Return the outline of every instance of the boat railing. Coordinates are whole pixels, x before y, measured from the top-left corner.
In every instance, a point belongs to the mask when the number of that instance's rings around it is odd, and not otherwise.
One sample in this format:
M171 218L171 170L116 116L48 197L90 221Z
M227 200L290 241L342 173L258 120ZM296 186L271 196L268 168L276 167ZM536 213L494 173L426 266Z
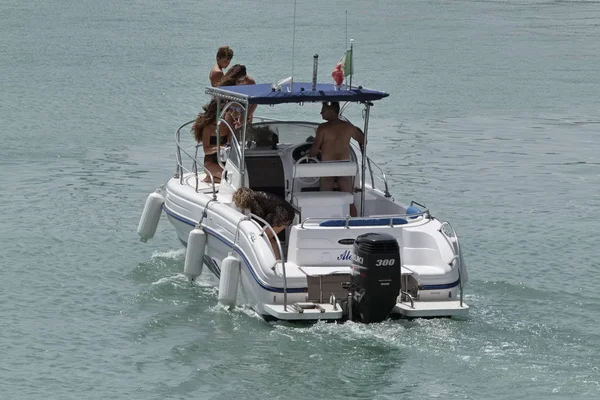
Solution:
M268 229L275 239L275 240L280 256L278 260L274 250L272 249L273 254L276 260L273 268L275 268L278 262L281 262L283 278L283 302L284 310L287 311L287 278L285 261L282 256L283 254L281 243L276 233L270 224L262 218L252 213L240 219L237 224L233 248L235 250L237 246L240 231L239 226L242 221L249 221L255 224L258 228L260 230L259 235L265 238L270 247L272 248L270 240L266 233ZM251 238L247 237L248 242L252 242ZM262 227L257 221L260 221L263 225Z
M460 305L462 308L463 304L463 280L461 275L463 268L463 258L458 237L458 236L454 228L450 223L451 222L444 221L438 230L444 237L448 243L451 247L454 255L448 265L454 265L457 269L459 275Z
M213 198L216 198L216 189L213 175L209 170L204 167L204 163L197 159L198 148L200 145L195 146L195 154L193 155L186 150L181 143L181 130L195 121L193 120L184 124L177 129L175 137L176 145L177 147L176 152L177 166L176 175L180 180L180 184L183 184L183 179L184 171L189 172L193 172L195 177L195 191L198 192L199 186L199 180L198 171L199 165L210 179L212 190ZM191 171L186 168L183 164L182 157L182 153L190 159L192 163Z
M388 186L387 177L382 168L378 165L369 157L367 157L367 165L371 181L371 185L373 189L376 189L375 178L376 177L383 183L384 187L384 193L385 197L391 197ZM380 176L375 176L373 172L373 166L380 172Z
M386 174L380 166L374 161L369 157L367 157L367 168L369 176L371 182L371 186L374 190L378 188L377 181L381 182L383 185L383 190L385 197L392 197L389 191L389 186ZM318 123L304 122L306 121L284 120L259 116L253 116L253 123L260 122L269 122L292 123L300 125L302 124L306 124L306 126L314 127ZM359 150L355 145L357 151ZM356 160L359 161L360 159Z
M195 146L194 156L188 152L181 142L181 133L182 129L192 124L195 120L191 120L178 128L176 132L176 148L177 167L176 176L180 178L180 183L183 184L183 179L184 171L194 173L195 181L195 189L198 193L199 185L199 171L206 173L210 180L210 185L212 190L213 198L216 198L216 188L213 174L209 170L204 167L204 162L198 159L198 150L201 144ZM371 181L371 188L377 189L376 179L383 183L383 190L385 197L391 197L386 175L382 168L375 162L367 156L366 160L368 173ZM240 105L236 102L231 102L223 108L219 122L224 124L231 133L231 141L232 147L231 151L237 152L238 159L242 157L242 152L241 145L233 127L223 118L224 113L230 108L235 105ZM299 121L287 121L265 117L255 116L252 118L261 122L294 122L299 123ZM191 170L184 166L182 154L186 156L192 163ZM311 127L314 124L308 123Z
M236 101L228 101L220 111L220 116L217 122L217 128L220 124L224 124L228 128L232 144L235 149L238 153L238 157L242 158L241 157L241 149L239 139L237 135L236 136L236 131L224 117L230 110L234 110L235 107L239 107L245 110L245 106L241 103ZM217 143L219 143L220 136L217 140ZM224 169L224 165L219 165Z
M349 229L354 228L372 226L388 226L393 227L399 225L404 225L432 218L428 208L421 205L422 209L419 213L405 214L383 215L376 215L360 217L353 217L349 216L343 217L310 217L303 220L300 224L300 228L314 227L316 225L319 227L341 227Z
M204 172L209 177L213 198L216 198L216 187L213 174L209 170L205 168L203 160L198 160L198 151L202 144L195 145L194 155L189 152L181 142L181 135L182 129L192 124L195 120L191 120L182 125L177 129L175 137L176 145L176 156L177 162L176 177L180 178L180 183L183 184L183 178L184 172L193 172L195 179L195 191L198 192L199 188L199 173ZM241 146L233 128L223 117L230 108L237 105L240 106L241 104L237 102L229 102L221 111L221 117L218 121L225 125L231 134L232 151L236 152L239 160L241 157ZM287 122L282 120L265 117L255 116L253 119L262 122ZM191 169L185 168L182 154L192 162Z
M258 116L253 116L253 123L272 123L293 124L299 126L309 127L316 129L320 123L314 122L298 120L292 120L266 117Z
M253 122L256 122L258 119L258 122L286 122L279 119L276 119L267 117L257 116L253 116Z
M195 178L195 191L198 192L199 188L199 167L209 177L212 190L212 195L215 200L216 198L216 187L213 174L205 167L203 161L198 160L198 149L203 145L201 144L195 145L195 151L194 155L190 154L181 143L181 130L194 122L194 120L192 120L179 127L176 132L176 143L177 149L176 153L177 163L177 168L176 175L180 180L180 184L183 184L183 179L184 171L193 173ZM219 121L224 124L231 133L233 151L238 151L238 158L240 152L239 148L240 146L238 140L234 134L234 130L226 120L222 119ZM186 155L192 162L191 170L187 169L183 164L183 159L182 154Z

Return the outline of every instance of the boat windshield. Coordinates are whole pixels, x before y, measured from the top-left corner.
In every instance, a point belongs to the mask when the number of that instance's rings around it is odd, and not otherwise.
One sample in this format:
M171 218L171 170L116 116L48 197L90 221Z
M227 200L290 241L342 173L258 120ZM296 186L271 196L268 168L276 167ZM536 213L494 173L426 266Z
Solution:
M295 121L291 122L273 121L262 121L253 123L247 127L246 138L246 144L251 143L258 147L272 147L278 144L288 144L292 145L309 142L314 139L316 130L319 125L318 123L304 122ZM240 141L241 129L236 130L236 136Z

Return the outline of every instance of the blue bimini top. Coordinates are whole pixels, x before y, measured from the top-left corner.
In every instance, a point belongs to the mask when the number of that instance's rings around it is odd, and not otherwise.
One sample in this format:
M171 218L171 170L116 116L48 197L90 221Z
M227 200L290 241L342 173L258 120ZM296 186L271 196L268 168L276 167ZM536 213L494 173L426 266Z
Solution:
M325 102L365 102L379 100L388 96L388 93L364 88L360 86L349 88L337 88L332 84L316 84L316 90L312 91L312 83L300 82L294 82L292 92L289 84L282 85L279 89L273 89L271 84L238 85L234 86L207 87L206 92L208 94L222 99L242 101L251 104L263 104L270 105L286 103Z

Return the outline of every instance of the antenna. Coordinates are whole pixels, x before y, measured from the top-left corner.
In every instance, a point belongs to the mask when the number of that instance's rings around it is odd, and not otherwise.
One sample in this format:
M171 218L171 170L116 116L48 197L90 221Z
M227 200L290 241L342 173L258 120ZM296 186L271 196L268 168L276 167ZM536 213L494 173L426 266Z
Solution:
M293 91L294 69L294 65L295 45L295 33L296 13L296 0L294 0L294 4L293 23L293 32L292 53L292 68L291 75L292 79L290 85L290 91L294 92Z
M350 39L350 76L349 85L351 90L352 88L352 80L354 68L353 65L353 45L354 39Z
M348 12L346 9L345 14L345 34L346 34L345 38L344 47L346 48L348 41Z
M316 91L317 79L318 59L318 54L315 54L313 57L313 72L312 87L312 91Z

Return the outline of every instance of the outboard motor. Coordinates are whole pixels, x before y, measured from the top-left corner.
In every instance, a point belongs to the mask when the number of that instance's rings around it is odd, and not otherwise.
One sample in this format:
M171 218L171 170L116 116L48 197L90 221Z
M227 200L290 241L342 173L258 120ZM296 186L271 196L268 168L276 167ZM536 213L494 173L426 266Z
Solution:
M401 286L400 276L401 262L398 242L392 235L380 233L367 233L357 237L353 247L352 272L351 280L352 302L352 319L367 323L380 322L387 318L397 301Z

